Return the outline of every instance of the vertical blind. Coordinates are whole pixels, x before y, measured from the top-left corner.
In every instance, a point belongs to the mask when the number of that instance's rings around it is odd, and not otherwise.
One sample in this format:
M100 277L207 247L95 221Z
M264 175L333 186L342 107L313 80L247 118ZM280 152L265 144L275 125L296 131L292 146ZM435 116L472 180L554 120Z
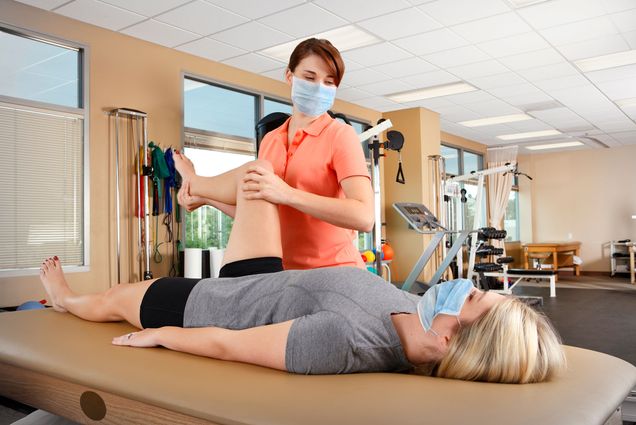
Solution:
M0 105L0 150L4 162L0 170L0 270L21 269L39 267L43 258L58 255L65 265L84 265L83 142L83 118L56 113Z

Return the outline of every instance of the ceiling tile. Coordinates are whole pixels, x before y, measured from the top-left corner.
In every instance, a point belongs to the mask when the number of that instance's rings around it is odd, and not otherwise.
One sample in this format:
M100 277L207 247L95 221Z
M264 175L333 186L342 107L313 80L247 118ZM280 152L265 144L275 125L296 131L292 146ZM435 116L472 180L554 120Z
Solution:
M517 12L520 16L536 29L541 29L578 21L604 15L605 11L601 3L597 1L567 0L554 0L518 9Z
M556 47L568 60L572 61L585 58L593 57L630 50L630 47L621 34L615 34L585 41Z
M481 43L486 41L493 40L525 33L531 31L531 28L513 12L510 12L454 26L450 29L465 39L474 43Z
M212 60L216 61L220 61L247 53L246 51L208 38L203 38L184 44L175 49Z
M359 86L368 84L380 81L384 81L389 79L390 77L387 75L377 71L371 68L362 68L357 70L345 72L342 82L350 86Z
M551 90L567 88L583 86L588 85L589 81L581 75L577 74L545 80L535 81L535 85L541 89L549 93Z
M225 10L201 0L198 0L157 16L156 20L202 35L207 35L215 33L239 24L246 22L246 18Z
M453 122L458 122L472 120L481 118L481 116L473 111L458 105L454 105L449 107L440 107L433 110L440 114L441 118Z
M515 35L499 39L489 41L477 44L476 46L491 56L495 58L514 55L530 51L546 49L551 46L539 35L535 32L529 32L521 34Z
M51 10L63 4L68 2L68 0L16 0L25 4L40 8L47 10Z
M391 80L373 83L358 87L362 90L368 91L374 95L379 96L407 91L412 89L414 87L402 81L395 79Z
M606 121L602 123L597 124L597 127L604 131L609 133L620 132L629 132L636 131L636 125L630 119L626 118L618 121Z
M200 36L191 32L180 29L173 26L156 21L151 19L129 27L121 31L122 33L148 41L154 43L163 45L169 47L174 47L194 40L200 38Z
M632 145L636 144L636 131L632 131L628 132L614 132L610 134L611 137L627 145Z
M610 15L611 19L618 28L620 32L627 32L631 31L636 30L636 9L626 11Z
M602 0L603 7L606 13L613 13L636 8L636 3L632 0Z
M632 78L621 80L610 81L598 83L596 84L599 89L611 99L614 100L629 98L636 98L636 74Z
M321 8L313 4L307 3L259 19L259 21L271 27L296 37L301 37L323 32L338 27L346 25L348 22Z
M375 66L374 69L390 76L391 77L399 78L420 73L429 72L437 69L438 68L417 57L411 57L411 58Z
M442 107L459 106L449 101L444 97L435 97L437 98L424 99L412 102L402 103L406 107L422 107L433 111Z
M474 91L445 96L444 97L447 101L451 102L456 105L467 105L477 103L482 103L491 101L496 100L492 95L484 91L477 90Z
M541 111L534 111L529 114L543 121L544 122L556 127L560 127L564 123L570 122L574 123L584 121L580 116L573 112L569 108L564 107ZM574 125L570 126L574 128Z
M585 75L592 81L595 83L600 83L609 81L622 80L632 78L636 75L636 64L630 65L619 67L596 71L586 73Z
M100 0L103 2L120 7L147 17L151 17L182 5L191 1L192 0L155 0L151 1L143 0Z
M521 84L527 82L517 74L512 72L505 72L507 73L498 74L482 77L475 78L471 78L467 80L470 84L483 90L486 90L494 88Z
M375 35L386 40L392 40L428 31L442 27L442 25L432 19L424 13L416 8L410 8L366 20L358 23L358 25Z
M429 55L423 56L423 59L441 68L445 68L477 62L488 60L490 57L474 46L465 46L459 48L438 52Z
M214 39L240 48L249 51L255 51L279 44L281 44L292 40L292 37L255 21L252 21L215 34L209 37Z
M437 20L447 26L449 26L465 22L483 18L507 12L510 12L510 8L501 0L482 0L476 1L454 0L437 0L418 7Z
M541 91L532 84L525 82L515 85L501 87L490 89L489 92L493 95L497 97L503 98L523 94L527 94L540 92Z
M448 71L453 74L458 76L463 79L475 78L508 72L508 69L495 60L486 61L455 67L449 68Z
M285 82L285 75L286 67L281 67L276 69L260 73L263 75L276 80Z
M110 5L93 0L76 0L61 7L55 10L55 12L65 16L105 28L116 31L142 21L145 17L135 13Z
M389 100L383 97L377 96L359 100L355 102L356 104L383 112L395 110L400 109L402 106L398 103Z
M217 0L206 0L207 2L215 4L220 7L251 19L256 19L295 6L304 2L304 0L278 0L256 1ZM140 1L149 2L146 0L136 0Z
M416 55L423 55L436 52L468 45L468 42L447 28L443 28L425 33L396 40L393 43Z
M404 77L400 79L416 88L428 87L445 84L453 82L457 82L459 79L455 76L445 71L440 70Z
M528 52L526 52L521 54L499 58L499 61L508 68L515 71L525 69L564 62L563 58L554 48L552 48Z
M521 113L519 109L514 107L503 101L496 99L491 101L480 103L472 103L467 105L466 107L478 113L485 114L491 116L514 114Z
M338 89L337 94L337 98L347 101L355 101L361 99L372 97L374 96L373 93L368 92L357 88L348 88L344 89Z
M537 119L533 119L529 120L508 123L506 124L516 132L526 132L546 130L552 129L553 127Z
M345 64L345 68L346 72L357 70L365 68L364 66L352 60L349 60L345 58L343 58L343 60Z
M506 96L498 96L503 100L512 105L520 108L524 111L528 105L533 105L553 101L553 99L548 95L542 92L532 92L530 93L525 93Z
M339 0L314 0L314 3L332 12L349 21L354 22L386 14L398 10L407 8L412 6L404 0L393 0L389 1L383 0L349 0L345 1Z
M636 31L632 31L630 32L622 33L621 35L623 36L628 43L631 49L636 49Z
M566 76L579 74L578 70L568 63L566 62L565 62L521 70L517 72L526 79L532 82L537 81L556 78Z
M225 64L256 73L261 73L280 68L281 62L253 53L248 54L236 57L223 61Z
M547 41L556 46L580 42L605 36L616 34L617 32L616 28L610 20L605 16L595 18L541 30L540 32Z
M353 60L365 66L373 66L400 60L410 58L411 54L388 42L382 43L347 51L343 53L343 57Z

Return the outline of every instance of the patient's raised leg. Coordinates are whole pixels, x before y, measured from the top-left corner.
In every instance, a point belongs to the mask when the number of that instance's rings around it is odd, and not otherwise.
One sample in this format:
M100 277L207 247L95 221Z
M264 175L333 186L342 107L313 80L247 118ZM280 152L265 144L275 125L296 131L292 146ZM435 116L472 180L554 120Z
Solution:
M59 260L55 257L44 260L40 270L40 278L45 288L53 308L57 311L63 312L67 311L85 320L100 322L117 321L125 320L135 326L141 328L139 313L142 299L147 289L155 280L150 280L133 284L121 284L111 288L104 292L93 294L77 294L69 287Z

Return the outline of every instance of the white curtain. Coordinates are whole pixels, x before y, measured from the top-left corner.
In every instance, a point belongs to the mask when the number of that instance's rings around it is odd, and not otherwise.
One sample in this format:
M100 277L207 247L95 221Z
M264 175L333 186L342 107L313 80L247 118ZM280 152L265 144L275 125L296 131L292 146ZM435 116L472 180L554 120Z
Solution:
M503 220L505 214L514 177L512 173L498 173L487 176L488 198L488 205L490 213L489 225L501 231ZM488 148L486 156L487 168L493 168L503 166L508 163L516 165L518 146L511 146L509 147ZM500 247L505 249L504 241L492 240L492 245L496 247Z

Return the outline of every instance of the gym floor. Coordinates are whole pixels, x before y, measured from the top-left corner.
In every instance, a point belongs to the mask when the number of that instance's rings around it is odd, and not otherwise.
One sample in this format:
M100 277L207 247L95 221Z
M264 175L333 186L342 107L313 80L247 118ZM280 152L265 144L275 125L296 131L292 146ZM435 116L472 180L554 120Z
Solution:
M628 278L591 277L583 276L577 278L565 275L560 277L557 287L557 297L550 299L546 284L527 283L514 288L515 295L539 296L543 297L543 311L550 318L561 335L564 344L585 348L610 354L636 365L636 290L636 285L631 285ZM17 404L8 399L0 398L0 425L10 424L28 414L32 410L27 406Z

